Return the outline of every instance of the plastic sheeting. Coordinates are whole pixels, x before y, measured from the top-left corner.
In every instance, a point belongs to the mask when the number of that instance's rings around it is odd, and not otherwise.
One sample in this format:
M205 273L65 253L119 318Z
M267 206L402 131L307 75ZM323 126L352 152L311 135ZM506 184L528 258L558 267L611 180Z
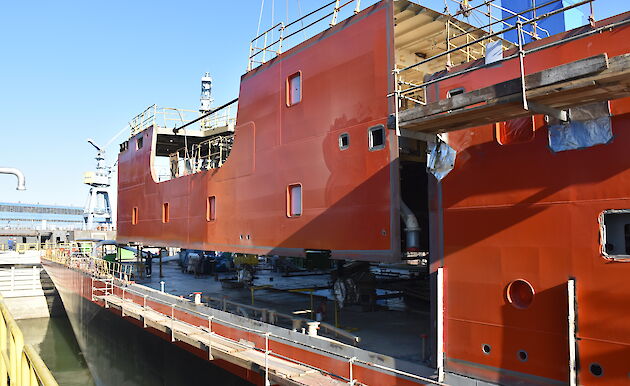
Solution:
M548 130L549 144L552 151L556 152L586 148L597 145L609 143L613 137L610 117L605 116L594 119L575 121L565 124L550 125Z
M456 151L442 140L438 138L437 142L428 142L428 151L427 170L434 175L437 180L440 181L454 168L456 156Z

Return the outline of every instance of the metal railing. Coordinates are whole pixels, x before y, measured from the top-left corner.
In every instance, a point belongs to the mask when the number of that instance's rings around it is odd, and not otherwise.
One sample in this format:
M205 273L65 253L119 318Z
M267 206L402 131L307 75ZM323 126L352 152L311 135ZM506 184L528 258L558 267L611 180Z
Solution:
M9 384L12 386L56 386L57 383L50 371L33 348L29 345L24 343L23 334L4 303L4 299L0 295L0 386L5 386Z
M266 356L272 356L289 361L293 363L308 367L315 370L348 383L350 385L356 385L357 380L353 376L353 365L356 363L386 371L399 375L430 384L447 385L433 379L421 376L386 366L363 360L356 357L352 357L318 347L266 331L253 328L249 328L217 317L199 312L183 306L174 302L169 304L162 299L130 288L129 287L112 284L114 287L119 288L122 294L122 299L131 301L147 310L146 301L149 300L163 304L171 307L171 315L161 314L178 322L186 324L192 327L199 327L176 317L174 310L177 309L189 314L194 314L204 319L208 320L208 327L202 326L211 333L217 334L212 327L214 322L235 328L241 331L256 335L265 340L265 348L253 346L247 342L238 341L228 338L245 349L253 349L264 354ZM290 343L296 345L324 354L339 358L347 362L349 366L349 377L332 373L324 369L308 364L269 350L269 338ZM144 300L142 304L138 303L131 297L125 299L125 294L132 294ZM186 299L177 298L173 295L168 295L185 304L191 302Z
M236 302L230 300L225 297L218 298L205 295L202 298L210 308L219 309L223 311L249 318L259 320L266 323L291 329L295 331L299 331L307 328L308 324L313 322L312 320L283 313L277 311ZM326 336L337 338L341 337L349 342L353 345L357 345L360 341L360 337L325 322L319 322L318 329L325 332Z
M492 24L500 23L509 25L508 27L494 32L485 30L483 35L458 46L450 48L440 53L400 69L396 68L392 71L395 78L396 89L394 93L387 95L390 97L394 96L396 100L395 106L396 124L398 128L398 114L405 101L410 100L418 104L426 104L426 91L427 87L435 83L458 76L477 69L477 67L471 67L458 71L451 72L446 75L437 77L418 84L414 84L404 81L404 73L410 70L445 57L447 58L447 66L450 62L450 55L476 44L492 39L497 39L504 33L516 30L518 38L518 43L516 52L506 57L502 57L493 62L496 63L519 58L519 75L522 81L523 88L522 92L524 109L528 109L525 93L524 76L525 78L524 59L525 55L554 45L559 42L552 42L546 45L536 47L528 51L524 49L524 36L525 32L524 25L535 25L542 20L580 6L590 4L596 0L583 0L525 20L518 19L514 25L508 24L507 20L514 19L514 15L493 22ZM519 17L523 15L562 1L563 0L552 0L517 13ZM422 101L413 97L421 92L425 97ZM491 3L495 0L487 0L484 4Z
M183 126L198 119L204 113L199 111L167 107L160 107L154 104L150 106L131 120L129 124L131 135L132 137L150 127L175 128ZM200 129L209 129L219 127L234 127L236 120L237 106L235 102L199 120Z
M67 267L81 270L92 276L93 283L92 287L93 298L105 294L113 294L116 287L121 293L123 300L131 301L149 311L146 302L150 300L171 307L171 315L162 313L166 318L195 327L201 327L213 334L213 323L217 323L235 328L240 331L256 335L265 340L265 348L259 347L225 337L234 343L241 346L245 349L252 349L264 354L267 363L267 357L272 356L292 362L307 367L348 383L350 385L355 385L357 381L353 376L353 366L358 363L365 367L382 370L394 374L406 377L417 381L441 385L445 385L433 379L403 371L389 366L381 365L352 356L346 355L292 339L281 335L253 328L246 327L227 320L193 310L182 305L189 304L189 300L163 293L163 295L173 298L171 303L162 298L132 289L124 279L124 274L117 270L115 265L100 263L103 271L94 270L99 265L84 261L88 259L67 257L62 254L47 255L43 258L63 264ZM338 358L348 363L348 376L335 374L323 369L274 352L269 349L269 338L279 341L289 342L293 345L297 345L316 352ZM208 321L208 326L196 326L176 317L175 308L188 314L193 314ZM127 293L143 300L138 304L133 297L125 297ZM106 285L98 287L93 284L100 281ZM117 284L115 279L122 277L121 284ZM265 373L268 380L268 368ZM337 344L342 345L339 341Z
M14 265L9 268L0 268L0 293L6 298L13 297L32 296L43 295L43 291L41 286L40 277L41 267L36 266L21 268L16 268Z
M339 19L340 13L344 8L353 3L355 4L353 14L357 14L360 10L360 0L350 0L343 2L340 0L333 0L326 4L289 23L279 22L263 32L250 41L250 45L247 71L249 71L281 54L285 50L290 48L300 43L306 39L304 35L301 40L288 40L309 29L313 31L318 24L321 26L325 20L330 19L330 21L324 28L320 28L317 33L335 25Z

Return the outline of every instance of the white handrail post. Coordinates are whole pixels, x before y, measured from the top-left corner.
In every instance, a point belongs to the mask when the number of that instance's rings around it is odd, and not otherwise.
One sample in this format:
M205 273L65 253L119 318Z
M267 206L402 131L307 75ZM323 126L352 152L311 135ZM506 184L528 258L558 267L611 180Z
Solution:
M437 343L437 359L438 381L443 383L444 379L444 361L445 357L444 348L444 293L443 295L444 288L443 267L439 267L437 271Z
M576 365L577 361L577 348L576 325L576 294L575 279L572 278L567 281L568 299L568 325L569 357L569 386L577 386L577 369Z
M340 0L336 0L332 18L330 25L331 27L335 25L336 25L337 17L339 10L339 6Z
M15 287L15 267L12 266L11 269L11 277L10 284L10 291L13 292Z
M353 374L353 365L354 361L358 358L354 357L350 357L352 358L349 358L349 383L347 383L351 386L354 386L356 382L355 381Z
M171 304L171 341L174 342L175 342L174 331L173 326L174 328L174 309L175 305L173 304Z
M265 335L265 386L270 386L269 373L268 361L269 347L269 332L266 332Z
M519 63L521 83L522 93L522 101L524 110L528 110L528 104L526 94L525 75L524 64L524 60L525 52L523 46L524 45L523 30L522 28L523 24L519 19L516 23L517 25L518 42L519 56Z
M33 266L32 273L32 289L35 290L37 289L37 285L39 282L38 268L35 266Z

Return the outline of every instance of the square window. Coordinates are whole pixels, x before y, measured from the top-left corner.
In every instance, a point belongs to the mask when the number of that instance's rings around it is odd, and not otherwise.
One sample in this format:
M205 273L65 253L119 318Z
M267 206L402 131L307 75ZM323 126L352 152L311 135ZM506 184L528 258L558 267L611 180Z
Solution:
M216 197L214 196L209 196L207 200L206 216L206 220L209 221L214 221L216 218Z
M508 145L512 144L525 143L533 140L535 134L534 130L535 126L534 116L529 116L527 117L515 118L507 121L495 123L495 137L497 142L502 145Z
M132 210L132 220L131 218L132 225L137 225L138 223L138 208L136 207L135 206Z
M453 89L448 91L447 94L447 98L450 98L456 95L458 95L463 94L465 90L463 90L465 89L460 87L460 88Z
M291 106L300 102L302 98L301 85L301 72L297 72L289 76L287 80L287 105Z
M630 260L630 210L607 210L602 213L599 220L600 226L602 255L613 260Z
M293 184L288 186L287 193L287 213L288 217L296 217L301 216L302 212L302 184Z
M339 148L342 150L344 150L348 148L350 144L349 143L349 134L345 133L344 133L339 136Z
M170 221L169 204L170 203L163 203L162 212L162 221L163 223L167 223Z
M370 128L368 131L368 135L369 149L370 151L383 149L385 146L385 131L384 126L380 125Z

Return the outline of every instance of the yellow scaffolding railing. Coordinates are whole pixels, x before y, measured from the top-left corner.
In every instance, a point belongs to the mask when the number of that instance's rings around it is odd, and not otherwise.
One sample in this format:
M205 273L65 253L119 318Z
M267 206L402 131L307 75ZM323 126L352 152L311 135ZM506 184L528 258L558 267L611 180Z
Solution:
M24 343L24 339L21 331L4 303L4 299L0 295L0 386L6 386L9 384L13 386L57 386L57 383L50 371L35 350L29 345Z

